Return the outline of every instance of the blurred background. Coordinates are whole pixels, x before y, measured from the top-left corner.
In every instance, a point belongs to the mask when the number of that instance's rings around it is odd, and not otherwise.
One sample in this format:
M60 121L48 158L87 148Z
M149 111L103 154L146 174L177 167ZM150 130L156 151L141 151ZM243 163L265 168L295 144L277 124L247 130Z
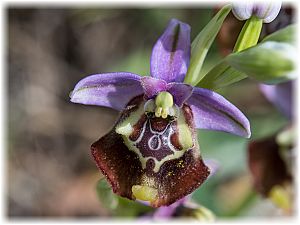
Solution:
M8 218L35 217L110 217L115 214L99 199L96 190L96 184L102 176L93 161L90 152L90 145L110 130L119 113L107 108L74 104L69 102L69 94L79 80L90 74L118 71L126 71L148 76L151 48L171 18L176 18L190 24L192 28L192 40L214 15L216 7L168 8L139 9L87 8L24 7L6 6L7 60L8 103L7 142L7 214ZM213 211L217 217L257 217L281 215L277 208L268 200L253 191L252 181L247 164L247 146L249 141L269 136L275 133L289 122L262 94L256 81L246 79L236 84L218 91L233 103L249 118L252 128L252 136L250 140L219 132L199 131L199 140L203 157L218 160L220 168L216 175L207 180L193 195L193 200ZM209 70L222 56L222 47L215 42L205 63L205 71ZM224 31L218 38L228 42L236 40L235 31Z

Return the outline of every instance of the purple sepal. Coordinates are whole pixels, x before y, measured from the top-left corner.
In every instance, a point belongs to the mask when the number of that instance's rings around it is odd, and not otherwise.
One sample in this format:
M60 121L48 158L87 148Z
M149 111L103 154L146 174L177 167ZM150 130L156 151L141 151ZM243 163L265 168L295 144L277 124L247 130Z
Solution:
M170 82L182 82L185 76L189 65L190 55L190 26L175 19L172 19L169 23L165 31L155 44L152 51L151 60L150 64L151 76L157 78L162 79L169 83Z
M223 97L215 92L207 89L199 88L194 87L192 96L187 100L187 104L189 104L192 109L194 117L196 128L203 129L223 131L245 137L251 137L250 125L248 120L242 112L236 107Z
M115 73L98 74L89 76L79 81L70 95L71 102L89 105L93 105L104 106L112 108L118 110L122 110L129 101L134 97L143 94L143 89L140 83L140 76L138 75L126 72L119 72Z
M260 84L260 88L263 93L267 99L277 107L284 115L290 119L294 118L293 117L293 98L292 100L293 92L293 83L294 82L290 81L288 82L282 83L275 85L270 85Z

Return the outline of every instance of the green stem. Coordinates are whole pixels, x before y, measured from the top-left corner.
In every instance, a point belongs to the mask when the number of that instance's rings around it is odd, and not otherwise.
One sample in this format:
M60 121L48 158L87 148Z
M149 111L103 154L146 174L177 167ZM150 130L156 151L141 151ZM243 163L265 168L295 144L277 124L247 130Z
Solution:
M259 39L260 34L262 29L262 20L255 16L252 16L251 18L247 20L242 29L239 35L233 50L233 52L238 52L248 48L256 45Z
M210 21L202 30L197 36L194 40L191 46L191 55L190 64L183 83L186 83L194 86L201 80L201 76L200 72L207 54L224 21L226 17L232 9L230 4L223 7Z
M217 89L221 87L227 86L239 81L247 77L245 74L234 69L224 60L213 67L209 72L204 75L200 81L196 86L202 87L210 89ZM253 16L247 20L242 29L239 35L233 50L233 52L238 52L244 50L257 44L262 28L262 20L256 17L257 16Z

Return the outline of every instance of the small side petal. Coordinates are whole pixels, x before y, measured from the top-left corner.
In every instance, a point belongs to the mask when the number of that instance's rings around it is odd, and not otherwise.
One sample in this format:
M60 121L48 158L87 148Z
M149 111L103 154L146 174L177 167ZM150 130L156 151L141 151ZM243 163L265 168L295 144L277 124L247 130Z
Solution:
M70 95L71 102L89 105L95 105L109 107L118 110L122 110L129 101L134 97L143 94L143 89L140 83L140 76L135 74L124 72L117 72L119 73L114 73L98 74L89 76L79 81Z
M145 95L149 98L151 98L158 94L159 92L166 91L167 87L167 83L163 80L150 77L145 77L141 78L141 84L144 90Z
M169 83L167 89L170 94L172 94L173 98L174 98L174 102L180 107L182 107L183 103L191 96L193 91L193 87L187 84L179 83Z
M222 131L246 137L251 137L250 125L248 120L245 116L241 111L222 96L214 92L207 89L199 88L194 88L192 96L187 100L187 104L192 108L195 123L197 128L202 129L206 129L213 130Z
M189 65L190 55L190 26L175 19L172 19L169 24L162 36L158 40L155 45L152 52L151 61L151 76L157 78L162 79L169 83L170 82L181 82L183 81Z

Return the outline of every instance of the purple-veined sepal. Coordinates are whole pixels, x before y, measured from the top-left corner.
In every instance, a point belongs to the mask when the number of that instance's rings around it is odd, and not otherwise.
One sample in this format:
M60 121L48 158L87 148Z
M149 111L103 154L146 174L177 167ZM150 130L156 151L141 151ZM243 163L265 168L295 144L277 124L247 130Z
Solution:
M204 129L222 131L245 137L251 137L250 125L249 121L241 111L235 106L223 97L215 92L207 89L199 88L194 87L193 93L191 97L187 100L187 104L191 107L193 114L196 128L200 129Z
M93 105L109 107L118 110L122 110L130 100L130 99L143 93L143 89L140 83L140 76L132 73L124 72L116 72L114 73L110 73L91 75L79 81L76 85L74 89L70 94L71 102L89 105Z
M166 29L162 35L157 41L153 48L151 57L150 66L151 76L160 79L165 80L167 83L172 82L183 82L185 76L188 69L190 57L190 26L176 19L172 19L169 23Z

